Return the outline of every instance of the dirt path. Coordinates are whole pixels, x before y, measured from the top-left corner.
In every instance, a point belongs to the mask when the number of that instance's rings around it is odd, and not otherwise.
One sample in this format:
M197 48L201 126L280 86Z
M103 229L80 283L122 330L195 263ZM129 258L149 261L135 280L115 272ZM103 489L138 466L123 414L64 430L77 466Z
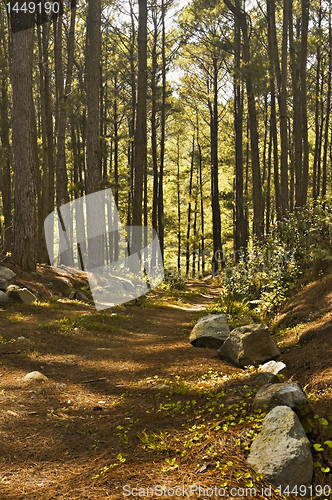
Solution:
M216 305L220 290L207 282L191 282L184 291L153 291L141 301L96 313L92 305L70 301L64 298L72 287L82 288L86 283L55 274L45 266L34 276L17 271L19 282L33 290L39 297L39 302L31 306L10 303L0 310L0 500L122 499L136 497L128 491L155 499L146 488L162 485L171 496L171 488L198 485L202 488L244 488L253 486L257 489L254 498L263 499L262 488L270 485L255 474L246 461L250 444L259 430L264 416L253 412L251 405L257 387L246 384L244 371L221 363L215 350L193 348L187 340L193 323L203 311ZM309 386L316 398L315 412L331 408L329 375L331 357L330 302L331 276L329 280L297 295L279 318L279 344L291 375ZM284 330L290 315L297 314L296 321L301 322L313 308L303 305L313 296L318 297L321 289L320 310L310 323L301 323ZM23 377L31 371L41 371L48 379L43 382L27 382ZM314 484L326 484L326 478L315 471ZM226 494L222 498L248 499L248 494L233 496ZM284 498L272 492L271 500ZM324 338L324 357L321 351L322 334ZM316 456L326 468L329 463ZM199 498L199 494L192 494L190 498ZM220 494L208 498L220 498Z
M169 416L164 423L148 413L155 403L158 391L175 386L180 379L196 381L210 370L220 370L220 364L214 351L193 349L187 341L192 325L192 320L197 313L215 302L219 290L209 287L202 291L193 282L186 293L180 293L175 301L159 292L145 299L143 305L127 305L96 314L91 306L69 302L53 302L30 306L14 304L1 311L0 335L8 342L0 345L1 415L1 460L0 498L12 499L53 498L109 498L115 494L112 485L101 486L92 476L97 475L105 464L114 462L124 444L127 464L132 468L137 450L137 433L147 428L169 427ZM31 371L40 371L49 379L45 382L27 382L22 378ZM142 463L139 459L140 475L145 469L150 470L150 465ZM124 471L119 480L119 484L126 479Z

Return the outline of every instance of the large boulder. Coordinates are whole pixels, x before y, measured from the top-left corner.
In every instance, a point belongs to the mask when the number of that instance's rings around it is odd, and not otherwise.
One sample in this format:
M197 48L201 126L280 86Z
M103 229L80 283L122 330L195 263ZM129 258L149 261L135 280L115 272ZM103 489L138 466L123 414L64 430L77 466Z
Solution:
M237 328L232 331L228 338L218 350L218 354L220 359L227 361L239 367L243 368L249 365L259 366L259 365L277 357L280 355L280 351L270 336L269 330L265 325L259 324L253 324Z
M6 267L2 266L0 266L0 290L5 291L9 285L13 284L15 282L16 274L10 269Z
M4 304L9 301L9 299L7 295L7 294L0 290L0 305L3 304Z
M288 486L290 491L297 486L304 485L308 488L311 483L313 471L313 461L310 449L311 445L297 416L293 410L286 406L276 406L264 419L261 431L251 445L250 453L248 459L249 464L254 468L257 473L261 473L265 478L274 485L284 488Z
M269 411L278 406L288 406L296 413L300 420L309 415L312 411L311 405L306 395L298 382L287 383L283 383L275 384L263 387L258 391L253 402L253 408L256 409L260 408Z
M26 288L20 288L19 286L15 285L10 285L7 289L7 294L10 300L23 303L30 303L34 302L37 298L35 295Z
M228 337L229 337L230 331L227 320L226 314L215 315L211 314L200 319L194 327L189 338L189 340L194 347L219 349Z

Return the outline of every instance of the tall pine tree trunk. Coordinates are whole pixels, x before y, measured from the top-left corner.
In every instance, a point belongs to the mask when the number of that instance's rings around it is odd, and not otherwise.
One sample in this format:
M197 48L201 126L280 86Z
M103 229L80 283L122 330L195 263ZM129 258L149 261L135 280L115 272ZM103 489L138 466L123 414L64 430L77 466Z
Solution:
M100 117L99 104L100 74L101 38L101 5L100 0L88 0L86 59L86 73L85 77L86 87L87 116L86 121L86 193L90 194L100 190L101 186L102 174L100 150L100 139L99 135L100 127L99 121ZM88 240L88 262L89 268L97 267L102 265L104 261L104 253L103 236ZM98 220L99 214L92 210L87 210L87 218L88 238L93 231L96 225L101 226L102 222Z
M317 176L318 158L320 138L320 102L322 98L320 95L320 84L321 62L321 45L320 40L317 44L316 55L316 70L315 93L315 139L314 156L313 167L312 190L312 195L314 200L316 200L318 195ZM318 22L318 28L321 29L322 15L322 11L321 0L319 5Z
M212 90L213 94L213 102L209 101L210 117L210 132L211 154L211 196L212 218L213 244L213 254L211 262L212 266L212 275L214 276L218 274L219 270L219 261L223 259L222 253L221 232L220 203L219 204L218 163L218 70L216 58L213 58Z
M295 175L295 206L300 206L301 202L302 182L303 182L302 173L302 127L301 104L300 96L298 59L295 46L293 27L293 17L292 0L289 1L289 35L290 49L291 71L292 90L293 110L293 134L294 154L293 158Z
M153 171L153 189L152 212L152 226L155 231L157 231L158 221L157 223L158 209L158 170L157 147L157 125L156 121L157 107L157 53L158 31L158 21L156 8L154 8L152 12L152 17L154 29L153 34L152 58L151 79L151 148Z
M325 123L324 144L322 164L322 188L321 195L322 197L326 196L327 188L327 156L329 144L329 130L330 118L331 96L331 83L332 61L332 38L331 15L331 0L330 0L329 5L329 37L328 70L327 87L326 110Z
M301 0L302 19L301 30L301 44L300 67L301 97L301 107L302 129L302 136L303 152L301 198L300 205L303 206L307 203L308 182L309 176L309 153L308 130L307 105L307 56L308 34L309 12L309 0Z
M235 213L234 242L233 241L234 251L246 248L247 242L247 227L245 219L243 191L243 95L239 79L239 75L241 62L241 36L239 19L235 16L235 31L234 35L235 55L234 90L234 117L235 139Z
M33 53L34 43L33 16L20 10L18 14L12 16L12 26L13 34L11 78L12 84L12 135L14 158L14 221L13 244L13 257L16 263L25 270L31 270L35 268L36 260L36 183L35 177L36 171L36 136L33 132L35 126L34 107L32 90L33 86Z
M233 13L239 19L243 36L243 57L246 68L245 74L248 106L248 110L250 134L251 156L252 172L253 198L254 222L253 220L254 233L258 239L262 239L264 235L264 223L263 202L261 176L260 168L259 151L258 126L253 82L252 81L252 71L250 57L250 48L246 13L241 10L239 0L236 0L235 7L230 0L224 0L225 4Z
M161 130L160 147L160 167L158 185L158 229L159 243L160 245L162 258L164 258L164 198L163 187L164 167L165 145L166 110L166 66L165 27L165 16L166 12L164 0L161 0L162 32L162 49L161 47L162 55L162 94L161 113L160 126Z
M146 167L147 155L147 135L146 118L147 114L146 110L147 94L147 0L139 0L139 16L138 39L138 67L137 90L137 106L134 145L134 160L133 185L132 226L142 226L142 208L143 186L143 175ZM142 246L141 236L137 233L138 237L135 240L133 248L134 252L139 252Z
M1 100L0 104L1 112L0 123L1 153L0 181L2 200L2 204L4 220L3 249L5 254L11 251L12 247L12 183L11 176L12 152L10 142L10 123L9 119L10 111L10 106L8 90L10 69L8 64L9 56L8 43L4 28L4 23L3 14L1 11L0 16L1 22L0 55L3 62L1 76Z

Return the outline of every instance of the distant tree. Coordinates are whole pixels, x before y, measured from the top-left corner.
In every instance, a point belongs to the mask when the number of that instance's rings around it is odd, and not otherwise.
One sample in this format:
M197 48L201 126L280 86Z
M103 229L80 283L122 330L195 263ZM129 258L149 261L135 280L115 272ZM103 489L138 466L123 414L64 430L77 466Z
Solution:
M255 235L260 239L264 236L264 223L263 202L260 163L258 133L258 124L254 90L249 37L247 19L247 13L243 11L240 5L240 1L236 0L235 6L230 0L223 0L229 9L238 19L240 23L243 39L243 57L246 67L245 76L248 107L248 113L250 134L251 154L252 177L253 191L253 206L254 212L253 223Z

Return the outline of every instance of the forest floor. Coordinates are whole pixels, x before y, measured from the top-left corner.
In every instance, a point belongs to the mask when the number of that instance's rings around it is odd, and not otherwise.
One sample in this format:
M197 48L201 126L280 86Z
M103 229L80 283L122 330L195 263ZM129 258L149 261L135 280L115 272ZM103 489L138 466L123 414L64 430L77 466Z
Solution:
M32 305L10 303L0 308L0 499L89 499L180 496L194 498L286 498L273 490L246 462L251 442L259 430L264 414L252 411L251 404L257 388L251 381L255 369L242 370L221 362L215 350L194 348L187 341L194 322L208 311L218 311L220 284L212 280L192 281L182 290L155 289L139 301L97 312L93 305L66 299L68 291L85 287L84 281L55 272L47 266L39 266L36 273L24 273L14 266L7 265L17 273L17 282L27 287L39 297ZM274 320L271 326L292 380L298 380L306 390L318 416L309 437L318 444L330 438L332 424L332 274L328 274L298 292ZM332 454L328 451L313 453L322 466L315 468L314 485L331 485L331 475L322 472L321 467L331 467ZM43 382L23 380L25 374L38 370L49 379ZM325 416L330 425L319 425ZM240 488L236 495L230 493L232 488Z

